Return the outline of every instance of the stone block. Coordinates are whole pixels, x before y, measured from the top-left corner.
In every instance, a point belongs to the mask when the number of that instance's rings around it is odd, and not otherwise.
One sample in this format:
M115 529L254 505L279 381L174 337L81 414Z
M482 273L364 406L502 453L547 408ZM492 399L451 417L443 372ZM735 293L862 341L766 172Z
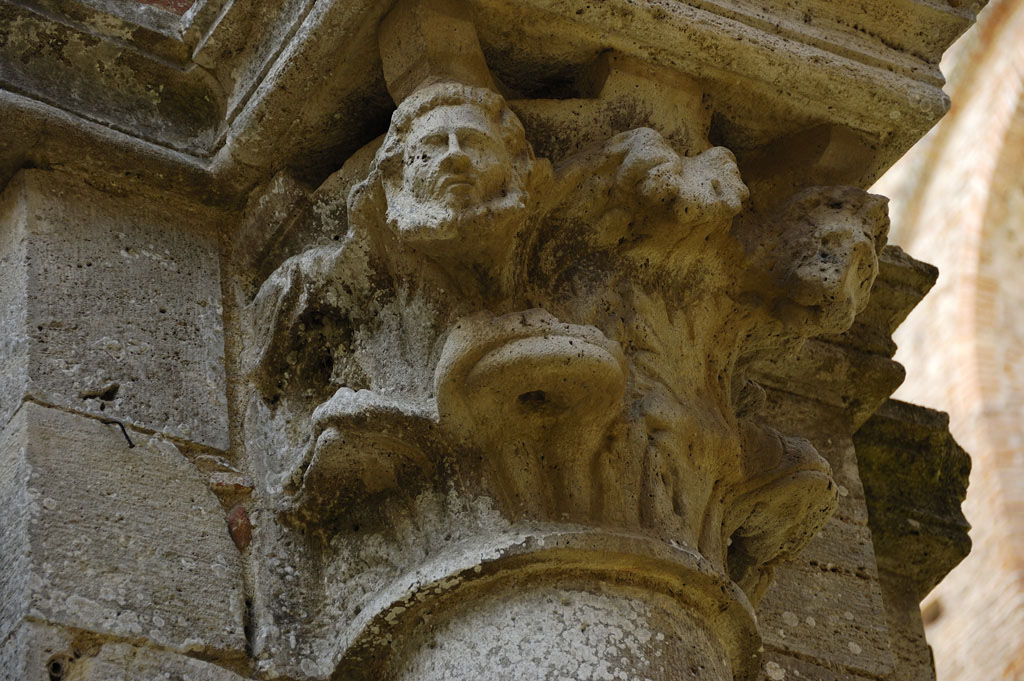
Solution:
M776 569L776 582L768 592L757 611L765 646L800 657L868 676L886 677L893 669L887 622L868 527L832 519L797 559Z
M24 453L25 441L25 413L23 410L10 424L0 439L0 517L4 518L0 526L0 641L11 635L28 610L27 595L29 591L28 581L32 571L31 548L27 528L29 521L30 503L25 482L28 476Z
M0 364L15 367L3 384L6 403L0 403L0 414L25 395L45 403L115 419L222 450L228 447L219 254L212 214L159 195L119 195L95 190L54 172L25 171L13 181L7 192L2 256L23 270L0 276L0 296L7 305L2 321L13 339L0 344Z
M17 408L27 382L27 369L28 347L25 322L26 306L25 298L27 277L25 259L24 224L25 219L22 187L13 185L0 196L0 329L4 330L0 337L0 425L5 424Z
M102 634L150 640L159 646L182 651L244 651L241 559L228 534L226 516L203 477L168 440L127 431L136 445L131 448L117 426L26 402L9 425L0 444L0 516L6 518L0 540L0 605L0 636L6 635L27 618Z
M799 561L831 571L838 571L872 581L878 581L878 571L870 529L863 525L849 522L833 517L808 544L798 558Z
M763 659L760 681L867 681L865 677L844 671L838 672L821 664L782 653L775 650L767 649Z
M104 644L96 656L83 662L73 678L87 681L243 681L243 677L212 663L161 650L139 648L123 643Z
M72 634L63 629L27 620L15 628L0 645L0 677L6 681L51 681L55 678L59 679L68 678L66 674L77 657Z
M936 671L931 649L926 641L917 587L914 579L882 569L879 576L883 597L885 602L891 638L892 651L897 673L896 677L902 681L935 681Z
M949 433L949 418L944 413L890 399L858 432L854 439L860 463L871 527L881 566L909 578L914 585L916 600L921 599L966 557L971 547L968 531L970 527L960 507L966 493L971 460Z

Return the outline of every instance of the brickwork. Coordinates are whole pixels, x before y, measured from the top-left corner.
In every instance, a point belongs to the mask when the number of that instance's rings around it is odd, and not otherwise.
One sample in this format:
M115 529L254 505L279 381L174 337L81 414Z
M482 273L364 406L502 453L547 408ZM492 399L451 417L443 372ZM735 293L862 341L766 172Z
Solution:
M912 377L897 394L900 398L951 411L951 432L972 455L974 464L965 512L972 524L973 552L925 601L927 635L934 650L939 681L964 681L1024 678L1024 439L1020 416L1024 402L1024 282L1024 184L1020 171L1024 157L1024 1L1004 1L990 4L975 27L946 57L943 71L951 75L950 93L954 104L949 116L881 181L877 189L893 197L893 240L914 255L937 264L941 273L938 284L896 336L900 349L897 355Z

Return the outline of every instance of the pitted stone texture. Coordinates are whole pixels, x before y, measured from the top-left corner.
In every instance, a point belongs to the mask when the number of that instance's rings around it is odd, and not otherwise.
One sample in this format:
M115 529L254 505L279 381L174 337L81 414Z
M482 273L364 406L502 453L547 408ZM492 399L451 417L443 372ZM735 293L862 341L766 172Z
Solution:
M44 625L37 622L25 621L15 628L0 645L0 679L7 681L50 681L54 678L73 678L59 674L66 674L75 665L76 653L71 633L61 628Z
M31 506L25 483L29 474L24 454L25 443L25 411L23 410L10 424L0 440L0 511L4 520L0 524L0 641L11 635L28 611L29 580L32 573L31 546L28 531Z
M768 592L758 611L760 627L766 645L804 659L811 659L841 666L847 673L884 678L893 671L888 628L869 530L864 526L833 519L807 547L799 559L776 570L776 583Z
M311 2L275 2L255 12L224 2L198 3L183 16L138 3L110 0L75 4L47 3L49 17L9 2L5 25L17 26L3 54L5 90L26 95L4 106L16 113L9 149L0 159L7 168L26 156L41 164L71 164L91 172L98 162L108 166L102 151L114 144L157 157L134 165L148 182L159 185L178 167L218 154L215 174L235 185L289 166L315 175L342 150L352 150L378 130L387 110L371 29L392 2L331 0L310 14ZM738 0L714 3L614 0L589 5L541 0L477 0L475 12L490 65L510 90L546 97L573 84L595 55L613 47L712 82L714 101L726 114L721 130L730 145L747 141L753 147L820 122L870 132L877 169L899 156L946 108L935 61L943 48L969 23L980 3L873 0L839 8L826 0L759 3ZM62 136L37 125L58 106L78 124L65 124ZM174 154L153 154L153 146L190 151L196 159ZM167 7L184 7L190 0L146 0ZM46 112L29 109L34 100L47 103ZM112 128L128 135L102 135Z
M655 596L644 591L600 585L554 587L534 584L521 586L512 593L483 593L468 606L445 608L438 618L429 620L408 639L397 643L413 650L401 664L396 677L402 681L450 681L485 678L500 681L549 681L557 679L698 681L723 681L734 678L719 642L698 613L691 612L672 598Z
M521 123L498 93L449 81L418 90L400 104L364 181L349 193L347 238L288 259L266 280L248 308L250 375L263 403L250 407L245 432L267 490L280 505L324 522L359 495L394 488L408 468L427 480L447 453L457 458L458 477L487 489L509 515L653 528L700 550L718 564L724 563L731 534L744 537L734 563L752 599L764 566L793 554L830 515L837 495L827 465L813 449L756 426L755 399L739 404L749 358L782 354L812 334L841 331L866 304L887 225L883 201L854 188L811 187L797 194L778 215L741 214L748 193L731 152L700 139L682 153L651 127L626 130L553 166L532 151ZM382 418L400 421L380 443ZM476 450L497 453L473 463L462 454ZM494 309L509 311L486 323L479 315Z
M68 681L243 681L242 677L233 672L213 664L166 651L138 648L122 643L104 644L95 658L83 661L80 670L74 670Z
M856 434L855 440L870 516L870 523L880 567L903 577L907 584L914 584L917 600L924 598L970 551L969 525L959 507L966 496L971 460L949 433L949 418L946 414L890 399Z
M28 340L25 329L27 272L25 261L25 207L22 199L24 192L20 183L14 183L0 198L0 328L3 332L0 336L0 425L5 424L17 408L27 380L28 350Z
M383 635L365 610L353 610L351 646L324 644L334 626L295 616L298 608L320 613L350 609L350 597L373 570L417 571L423 559L402 546L402 528L422 521L408 499L420 493L491 499L502 518L653 535L699 554L709 571L737 583L751 603L761 599L776 564L795 556L832 514L839 492L828 464L809 442L763 423L764 391L747 374L752 361L783 363L813 335L842 333L867 306L888 224L884 199L847 186L802 186L775 205L758 209L730 149L711 145L701 82L664 79L630 58L610 60L601 94L642 82L675 92L684 125L657 129L666 116L620 117L590 145L564 158L538 158L524 122L498 92L443 77L409 93L388 65L420 64L415 47L389 18L380 28L381 57L398 108L363 177L347 194L347 233L284 260L243 308L239 341L249 381L244 432L258 493L282 514L281 533L255 532L253 550L267 564L282 554L298 569L258 573L263 584L282 585L286 598L256 593L254 650L267 670L295 668L317 679L361 673L357 657ZM467 678L491 675L502 650L520 678L587 676L569 650L591 651L597 642L585 637L563 649L559 618L521 592L497 603L489 592L490 612L453 614L439 642L470 647L446 654L424 642L413 657L387 666L412 678ZM813 398L834 391L836 404L814 403L812 419L845 402L842 391L867 375L851 352L810 353L817 365L803 391ZM608 675L725 678L726 672L690 668L684 654L661 669L634 659L609 664ZM343 552L347 530L369 536L365 571L325 580ZM469 634L511 611L532 624L510 628L510 639L485 648ZM297 194L296 212L281 211L267 244L305 220L302 195L271 184L267 196ZM442 56L452 54L442 30L422 28ZM337 191L351 175L343 168L314 194ZM367 589L383 601L406 593L374 584ZM636 573L637 564L622 560L609 582ZM752 660L758 647L747 640L735 659ZM544 664L510 660L534 649ZM837 418L827 425L847 437L850 424ZM443 519L449 536L463 530L452 516ZM386 509L376 523L362 521L370 509ZM559 130L573 125L556 114L547 121ZM458 59L472 42L454 40ZM683 636L703 652L700 635Z
M201 474L167 441L128 431L138 446L130 448L117 426L27 403L9 426L2 444L0 505L7 520L0 547L5 567L0 580L0 603L4 604L0 630L7 632L26 616L98 633L149 640L161 646L179 650L244 650L241 559L229 536L225 516Z
M914 579L882 569L880 573L880 583L886 607L890 633L890 638L896 671L895 677L903 681L936 681L936 668L931 648L926 640L921 607Z
M43 402L119 420L224 450L228 444L218 247L210 216L161 196L113 195L81 186L55 173L27 170L7 190L25 218L18 223L24 245L25 293L24 323L11 329L12 334L25 334L27 385L10 384L6 395L30 395Z
M767 421L776 427L802 433L814 444L831 465L839 493L839 503L835 517L826 524L795 561L780 566L775 570L776 581L757 610L765 647L838 670L821 679L866 677L891 675L893 668L888 623L877 569L856 452L850 434L848 414L824 393L817 399L769 389L766 410ZM774 670L777 677L788 667L788 680L804 669L795 662L776 668L781 662L768 658L764 668ZM867 384L873 392L878 387Z
M816 662L785 654L768 648L765 654L762 673L759 681L868 681L867 677L845 671L837 671L824 665L825 661Z

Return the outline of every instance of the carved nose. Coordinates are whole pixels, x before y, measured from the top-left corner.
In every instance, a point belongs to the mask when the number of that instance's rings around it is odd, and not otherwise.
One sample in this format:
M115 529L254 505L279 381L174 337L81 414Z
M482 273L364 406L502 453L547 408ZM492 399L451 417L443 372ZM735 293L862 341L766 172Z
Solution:
M453 132L449 134L449 141L448 146L441 161L442 167L449 170L468 170L470 166L470 160L464 149L463 149L456 133Z

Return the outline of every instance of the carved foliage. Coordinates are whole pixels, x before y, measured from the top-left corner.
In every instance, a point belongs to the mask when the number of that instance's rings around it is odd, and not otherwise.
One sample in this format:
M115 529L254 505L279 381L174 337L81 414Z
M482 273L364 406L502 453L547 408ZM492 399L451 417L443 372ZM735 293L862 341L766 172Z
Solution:
M843 331L867 302L887 224L883 201L850 187L811 188L795 196L776 216L742 213L747 193L731 153L723 148L674 149L652 128L630 129L553 165L534 156L522 126L501 97L486 89L442 82L420 89L402 102L365 178L348 196L349 234L338 244L317 247L284 263L263 285L251 307L254 336L249 364L256 391L250 410L250 436L265 473L265 487L285 512L322 525L375 496L433 486L492 497L507 516L653 533L697 550L756 598L764 590L772 564L799 549L831 513L836 497L828 465L807 442L757 425L757 409L764 392L744 378L747 362L766 353L791 352L808 336Z

